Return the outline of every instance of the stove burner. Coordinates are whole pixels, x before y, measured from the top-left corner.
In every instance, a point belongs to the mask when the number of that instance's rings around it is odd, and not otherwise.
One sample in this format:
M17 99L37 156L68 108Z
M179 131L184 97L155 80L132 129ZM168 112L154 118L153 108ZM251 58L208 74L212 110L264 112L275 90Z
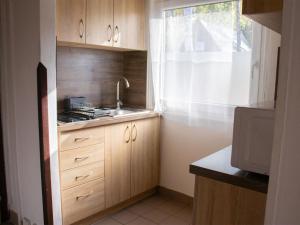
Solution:
M85 107L83 107L81 108L75 109L71 111L65 112L58 115L58 120L64 122L73 122L89 120L107 116L109 116L111 111L110 109L101 109Z

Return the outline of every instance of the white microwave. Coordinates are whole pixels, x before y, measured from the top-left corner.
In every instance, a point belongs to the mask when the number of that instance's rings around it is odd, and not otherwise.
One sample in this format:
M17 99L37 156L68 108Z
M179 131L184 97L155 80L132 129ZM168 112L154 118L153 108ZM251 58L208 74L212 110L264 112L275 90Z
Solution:
M235 109L234 124L233 134L232 157L231 162L232 166L248 171L263 174L269 175L272 151L273 138L274 128L274 121L275 111L273 107L267 107L264 105L260 106L252 107L238 107Z

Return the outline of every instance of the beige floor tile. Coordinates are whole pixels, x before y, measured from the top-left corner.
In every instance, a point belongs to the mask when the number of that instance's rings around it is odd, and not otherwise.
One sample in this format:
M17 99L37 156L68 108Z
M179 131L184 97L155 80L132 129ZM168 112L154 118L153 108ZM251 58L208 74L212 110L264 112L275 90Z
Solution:
M158 207L159 210L163 211L172 215L176 214L178 212L183 209L187 207L187 205L180 202L179 202L172 200L173 201L168 201Z
M128 209L124 209L126 210L123 210L117 213L112 216L111 217L115 220L123 224L126 224L136 219L137 219L138 215L133 213L134 212L130 212Z
M138 215L143 215L147 213L152 210L154 209L148 205L143 203L144 202L140 202L140 203L134 205L128 208L129 211L134 213Z
M157 208L167 202L167 199L158 195L154 195L156 196L153 196L143 201L142 200L142 204L146 204L145 205L150 207L153 208Z
M147 213L141 216L152 221L156 223L158 223L162 221L170 216L171 215L161 210L155 209L152 210Z
M103 219L98 222L93 224L94 225L122 225L122 224L110 218L107 218Z
M169 217L166 219L160 222L159 225L191 225L191 223L183 221L184 220L181 220L178 218L174 216L170 216L172 217Z
M135 220L127 224L128 225L156 225L156 224L144 218L140 217Z
M192 208L193 207L189 206L181 210L176 213L175 216L184 221L190 223L192 222Z

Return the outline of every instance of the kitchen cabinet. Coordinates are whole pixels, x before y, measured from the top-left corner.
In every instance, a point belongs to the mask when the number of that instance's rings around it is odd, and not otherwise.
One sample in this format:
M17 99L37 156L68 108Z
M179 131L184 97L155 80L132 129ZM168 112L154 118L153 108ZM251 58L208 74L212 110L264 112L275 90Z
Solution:
M59 155L61 194L63 225L67 225L72 224L78 221L103 211L122 204L127 200L131 201L136 197L152 191L158 185L159 177L159 117L155 117L145 118L137 120L124 121L109 125L105 125L73 130L60 131L58 136L59 140Z
M114 23L114 1L110 0L87 0L87 12L86 16L87 16L86 39L86 44L100 45L107 46L113 46L113 32L114 26L113 21Z
M243 0L242 14L269 28L281 34L282 18L283 0Z
M145 119L106 127L105 133L106 139L105 160L106 164L105 168L106 174L106 206L108 207L113 206L135 196L153 188L158 185L159 171L159 118L153 118L151 119Z
M68 225L78 221L105 209L105 197L104 182L105 178L104 161L104 127L97 127L95 128L91 128L65 132L61 132L59 135L59 155L60 173L61 195L63 225Z
M122 123L120 124L112 125L105 128L105 171L106 179L105 183L106 195L106 207L110 207L126 200L130 198L130 168L131 146L131 123Z
M145 49L145 4L144 0L114 0L114 47L120 47L130 49Z
M95 48L100 48L102 47L114 50L145 50L145 0L57 0L57 35L58 45L65 46L73 46Z
M57 40L64 42L85 43L86 16L86 0L57 0L56 18Z
M158 184L159 158L159 151L158 153L159 145L159 120L156 118L152 119L136 121L132 123L132 140L131 163L131 195L135 196L157 186Z
M266 201L266 194L222 182L197 175L195 185L194 211L193 218L193 225L208 225L206 224L215 225L224 224L239 225L243 224L256 225L264 225L264 220Z
M264 225L264 219L267 195L269 178L268 176L244 171L234 167L231 165L232 147L229 146L199 160L190 165L190 172L196 175L195 182L193 212L193 225L217 225L221 224L240 225Z

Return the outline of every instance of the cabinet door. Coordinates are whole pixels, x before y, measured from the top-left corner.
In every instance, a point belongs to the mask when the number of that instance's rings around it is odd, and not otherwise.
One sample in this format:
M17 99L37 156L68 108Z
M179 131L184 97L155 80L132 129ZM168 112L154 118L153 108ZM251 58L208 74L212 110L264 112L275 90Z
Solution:
M113 0L87 0L87 15L86 38L86 43L89 44L101 45L112 46L113 40L113 31L114 27L113 22Z
M131 164L131 195L134 196L144 192L152 188L157 186L159 181L159 118L151 118L153 119L140 120L132 123L132 141Z
M79 43L85 43L85 26L86 0L57 0L57 10L56 14L57 26L57 37L58 41L70 42Z
M144 50L145 48L145 0L114 0L114 46L119 47L131 49Z
M130 181L131 139L131 123L124 123L120 124L109 126L105 128L105 186L106 204L106 208L110 207L126 200L130 198Z

